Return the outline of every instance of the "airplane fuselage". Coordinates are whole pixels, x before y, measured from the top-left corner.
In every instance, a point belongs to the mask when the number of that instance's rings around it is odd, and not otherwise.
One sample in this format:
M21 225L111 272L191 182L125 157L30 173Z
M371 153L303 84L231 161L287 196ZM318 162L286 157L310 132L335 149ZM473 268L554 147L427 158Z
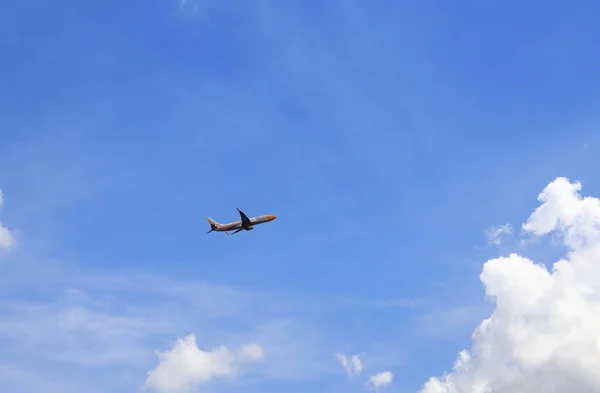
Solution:
M276 217L272 215L262 215L250 218L249 218L251 226L246 229L253 230L252 226L264 223L269 222L275 219ZM225 224L221 224L215 231L230 231L243 228L242 220L237 221Z
M240 215L241 220L225 224L221 224L209 217L206 218L212 228L206 233L214 232L212 231L224 232L228 235L230 234L229 231L235 231L231 234L237 233L243 230L250 231L248 230L253 230L255 225L261 224L272 221L277 217L273 215L263 215L250 218L245 215L238 207L237 209Z

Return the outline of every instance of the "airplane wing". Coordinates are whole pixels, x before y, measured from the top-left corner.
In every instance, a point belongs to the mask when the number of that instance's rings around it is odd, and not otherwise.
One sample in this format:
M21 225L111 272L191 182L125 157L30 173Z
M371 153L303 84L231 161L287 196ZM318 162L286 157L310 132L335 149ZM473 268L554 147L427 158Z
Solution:
M244 227L252 226L249 218L238 208L237 209L241 217L242 225Z

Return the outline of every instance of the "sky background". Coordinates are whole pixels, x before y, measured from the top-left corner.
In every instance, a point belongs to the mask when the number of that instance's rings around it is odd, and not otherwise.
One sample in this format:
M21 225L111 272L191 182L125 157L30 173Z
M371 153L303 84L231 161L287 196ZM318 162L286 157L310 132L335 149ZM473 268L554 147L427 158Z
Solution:
M508 235L500 245L487 242L486 229L509 223L515 234L537 204L536 195L558 175L582 181L588 194L600 194L598 178L600 79L598 2L536 1L449 2L267 1L241 2L178 0L78 2L8 2L0 15L0 187L4 195L0 221L13 232L18 244L0 259L0 390L10 392L136 392L159 362L155 351L169 351L173 341L193 333L201 350L259 342L266 357L234 380L217 378L197 387L201 392L360 392L369 376L389 369L395 377L388 391L416 393L429 377L449 371L458 351L470 345L473 328L492 311L478 276L486 259L516 251L550 262L557 250L537 244L522 247L517 236ZM237 220L236 206L250 216L274 213L276 221L232 237L208 231L207 215L222 223ZM364 373L349 381L335 354L363 353Z

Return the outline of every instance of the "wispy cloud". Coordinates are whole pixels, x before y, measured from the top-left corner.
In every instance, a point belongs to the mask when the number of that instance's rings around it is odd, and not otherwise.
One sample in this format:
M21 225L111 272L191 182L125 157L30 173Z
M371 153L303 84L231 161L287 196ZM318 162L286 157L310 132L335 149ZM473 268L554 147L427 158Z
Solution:
M179 10L185 10L190 11L192 15L197 16L198 13L201 13L203 17L206 17L205 12L210 8L214 6L214 0L179 0Z
M512 234L512 229L509 223L494 227L492 227L486 230L486 234L488 242L488 244L492 244L497 246L502 244L502 239L504 235L508 235Z
M9 229L0 222L0 251L7 251L13 248L16 244L16 239ZM0 188L0 209L4 203L4 195L2 190Z
M543 265L516 254L487 261L480 276L488 296L495 300L496 306L492 315L481 322L473 335L472 350L461 351L451 372L441 378L431 378L423 387L420 393L464 393L487 391L498 393L528 393L536 390L551 393L590 392L600 391L600 349L596 333L600 327L600 299L597 294L600 289L600 199L580 196L581 184L564 178L557 178L546 187L537 199L542 203L530 216L523 226L523 230L536 236L543 236L557 231L569 251L568 255L556 262L551 272Z
M355 306L364 306L377 308L400 309L417 309L426 305L434 300L432 297L421 297L417 298L380 298L370 299L350 298L345 300L346 302Z
M448 339L453 338L462 333L467 329L473 328L481 318L488 310L487 305L461 305L457 306L449 306L429 310L414 319L413 324L414 328L422 334L427 334L430 338L441 339Z
M326 335L294 303L293 297L287 300L281 294L273 296L243 289L182 280L173 280L133 271L122 271L109 274L82 272L76 267L46 262L35 266L25 262L16 265L0 282L5 295L0 306L0 340L6 343L0 359L15 370L36 376L42 387L52 385L44 382L45 370L64 364L70 367L56 369L53 378L64 374L68 368L75 370L96 370L117 368L111 375L115 378L127 380L123 388L136 389L141 386L166 391L172 388L210 382L213 378L202 379L212 371L201 371L195 366L181 372L179 382L164 382L163 372L181 363L183 354L190 354L192 364L210 364L201 360L207 358L217 361L220 357L203 348L234 348L231 362L223 364L233 370L248 370L238 375L253 380L300 380L334 373L334 367L330 363L331 349ZM177 337L185 337L159 356L157 365L156 350ZM82 388L77 378L71 378L69 386L60 387L67 391ZM215 376L236 376L238 373L224 374L217 370ZM257 367L245 368L256 360L261 360ZM145 383L143 378L149 370L154 370Z
M361 359L359 354L348 356L350 357L337 353L333 354L340 363L344 369L348 377L351 378L358 376L362 371L363 367Z

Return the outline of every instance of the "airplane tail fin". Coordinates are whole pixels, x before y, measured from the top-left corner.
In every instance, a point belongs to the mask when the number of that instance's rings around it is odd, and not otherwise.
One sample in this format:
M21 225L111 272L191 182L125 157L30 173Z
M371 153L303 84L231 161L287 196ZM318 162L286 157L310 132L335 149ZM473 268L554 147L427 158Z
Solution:
M211 229L206 233L209 233L219 228L220 224L214 220L209 217L206 217L206 219L210 225L211 227Z

